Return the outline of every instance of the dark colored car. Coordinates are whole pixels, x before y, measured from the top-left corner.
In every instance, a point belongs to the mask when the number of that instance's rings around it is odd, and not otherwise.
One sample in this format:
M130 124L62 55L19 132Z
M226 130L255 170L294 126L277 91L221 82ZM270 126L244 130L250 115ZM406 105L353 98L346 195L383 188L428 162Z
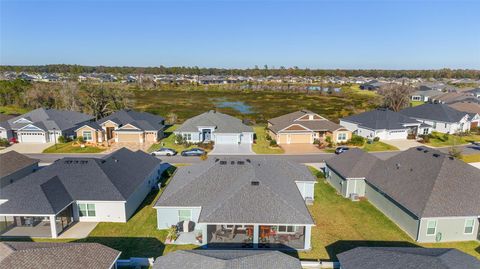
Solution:
M193 148L191 149L182 151L181 154L183 156L201 156L206 154L206 151L202 149L198 148Z
M337 147L335 150L335 154L340 154L350 149L347 147Z

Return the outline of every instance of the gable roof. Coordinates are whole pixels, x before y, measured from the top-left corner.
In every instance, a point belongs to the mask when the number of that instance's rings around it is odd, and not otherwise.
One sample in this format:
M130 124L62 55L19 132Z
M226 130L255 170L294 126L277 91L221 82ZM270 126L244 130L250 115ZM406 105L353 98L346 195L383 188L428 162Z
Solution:
M445 104L432 104L429 103L421 105L404 109L398 112L406 116L419 119L423 119L437 121L448 122L452 123L459 122L467 113L456 110L452 108Z
M392 130L405 129L404 124L420 124L418 121L409 117L393 111L388 109L378 109L374 110L368 111L362 113L346 117L340 120L355 123L362 127L374 130L383 130L381 129Z
M234 133L249 132L253 132L253 128L244 124L241 120L232 116L212 110L193 117L187 120L180 126L174 132L198 132L198 126L212 126L216 127L215 132L218 133Z
M384 161L377 161L367 176L366 181L386 194L419 218L432 217L480 216L480 174L478 169L466 163L450 157L439 151L423 147L419 147L406 150Z
M283 130L293 124L297 124L304 127L309 130L316 131L334 131L339 129L343 127L326 119L315 113L311 111L307 110L301 110L284 115L268 120L271 125L268 128L274 132L278 132L280 131L284 132L289 130ZM307 120L302 118L307 115L312 115L317 119Z
M22 128L30 124L38 127L45 131L54 129L63 131L76 127L81 123L92 120L93 118L92 116L77 112L73 111L69 111L52 109L38 108L27 113L13 118L7 121L8 128L13 130L17 130ZM32 123L24 122L20 122L14 123L18 120L24 118Z
M331 159L325 161L329 168L333 169L337 173L341 175L344 179L353 178L365 178L368 174L372 168L379 159L373 155L366 152L357 148L353 148L345 152L340 155L338 155Z
M198 268L221 269L269 269L302 269L301 264L298 259L278 251L252 250L179 250L157 258L153 266L154 269L183 269Z
M281 160L268 160L264 158L252 159L227 158L211 160L207 162L187 167L180 168L156 203L154 207L171 206L202 207L198 222L207 223L252 223L285 224L314 224L313 220L297 187L295 181L306 181L315 182L316 180L305 166ZM258 181L259 185L253 185L251 181Z
M65 158L58 160L54 163L7 186L0 193L0 199L7 199L7 202L0 204L0 214L55 214L75 200L116 201L126 201L139 185L143 183L145 179L161 161L154 157L140 151L135 152L122 148L102 158Z
M112 114L97 121L100 125L108 121L112 121L121 126L125 125L130 124L142 130L163 130L164 126L163 121L164 123L165 118L150 113L144 112L140 112L128 109L124 109L116 112Z
M115 263L121 252L97 243L50 243L28 242L0 242L0 269L14 268L35 269L43 269L66 268L78 269L89 268L109 269Z
M440 269L455 269L480 268L480 261L472 256L455 249L444 248L390 247L358 247L351 250L341 253L337 255L342 269L365 269L378 268L401 269L433 268Z
M30 158L13 150L5 153L0 154L0 178L3 178L29 166L36 164L40 161L39 160Z

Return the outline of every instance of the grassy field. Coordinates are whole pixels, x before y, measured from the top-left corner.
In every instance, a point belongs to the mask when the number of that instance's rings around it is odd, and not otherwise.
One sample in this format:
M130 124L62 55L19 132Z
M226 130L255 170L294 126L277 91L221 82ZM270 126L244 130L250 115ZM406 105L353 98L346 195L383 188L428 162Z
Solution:
M367 151L367 152L386 151L392 151L399 150L398 148L392 145L387 144L380 141L375 141L371 143L365 143L363 150Z
M476 135L474 134L466 136L462 136L445 134L436 132L432 132L429 142L427 144L434 147L442 147L458 145L466 144L470 143L474 141L480 141L480 135Z
M476 162L480 162L480 154L471 154L467 155L463 155L461 159L465 162L470 163Z
M213 109L241 118L247 118L263 124L268 119L301 109L309 109L322 115L332 120L336 120L341 117L360 112L374 108L377 102L378 98L374 93L354 90L345 94L334 95L315 93L296 92L235 90L201 90L197 89L187 90L175 90L133 90L134 98L135 108L141 110L165 116L171 112L177 114L179 123L191 117ZM243 114L239 111L230 107L219 107L219 103L226 102L241 102L250 109L252 113L248 114Z
M74 145L72 141L67 143L58 143L44 150L43 153L99 153L104 151L105 149L92 146L87 146L83 147L83 148L78 145Z
M31 110L23 108L16 106L0 106L0 112L1 114L5 114L14 115L27 113L27 112Z
M284 151L281 147L275 148L271 148L269 147L270 143L271 142L266 139L266 133L265 126L254 126L254 130L256 137L256 142L257 143L253 144L252 149L255 153L260 154L280 154L284 153Z
M359 246L411 246L418 245L426 247L450 247L455 248L480 258L480 254L475 249L480 247L480 242L463 242L428 244L417 244L412 239L390 220L366 200L354 202L337 194L334 188L324 181L323 175L313 168L309 168L319 177L319 181L315 188L315 203L309 209L315 221L316 225L312 230L312 243L313 249L308 252L300 252L298 257L306 259L336 259L336 254L349 249Z
M426 102L420 101L410 101L410 107L413 107L421 105L425 103Z

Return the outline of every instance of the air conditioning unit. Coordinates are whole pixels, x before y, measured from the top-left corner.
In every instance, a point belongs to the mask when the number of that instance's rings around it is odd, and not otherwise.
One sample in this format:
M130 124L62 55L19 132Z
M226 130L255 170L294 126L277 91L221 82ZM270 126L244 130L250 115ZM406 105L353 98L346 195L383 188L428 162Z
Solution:
M350 196L350 200L353 201L359 201L359 195L356 193L351 193Z

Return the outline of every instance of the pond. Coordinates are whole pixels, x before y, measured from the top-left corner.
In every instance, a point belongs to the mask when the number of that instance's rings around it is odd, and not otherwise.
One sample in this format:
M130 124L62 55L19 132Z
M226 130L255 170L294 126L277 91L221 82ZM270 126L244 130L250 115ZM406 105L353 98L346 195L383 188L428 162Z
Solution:
M248 105L241 101L221 101L215 103L217 107L222 108L230 108L234 109L243 114L249 114L253 113L251 106Z

